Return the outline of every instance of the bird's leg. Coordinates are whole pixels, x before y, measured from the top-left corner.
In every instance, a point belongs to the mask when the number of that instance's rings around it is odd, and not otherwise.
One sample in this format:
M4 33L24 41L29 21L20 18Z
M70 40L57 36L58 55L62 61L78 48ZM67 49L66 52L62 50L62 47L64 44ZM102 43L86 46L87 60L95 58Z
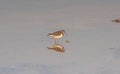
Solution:
M55 39L55 45L59 43L56 42L58 42L56 38Z

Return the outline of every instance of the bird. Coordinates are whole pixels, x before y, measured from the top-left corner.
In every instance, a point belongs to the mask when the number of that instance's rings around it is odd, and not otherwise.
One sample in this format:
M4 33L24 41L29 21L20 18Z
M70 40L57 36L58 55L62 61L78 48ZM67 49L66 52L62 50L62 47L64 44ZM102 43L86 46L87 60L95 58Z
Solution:
M62 38L64 36L65 32L65 30L61 30L51 33L49 33L47 34L55 39L55 43L57 43L57 39Z
M111 21L114 22L120 23L120 18L118 18L114 20Z

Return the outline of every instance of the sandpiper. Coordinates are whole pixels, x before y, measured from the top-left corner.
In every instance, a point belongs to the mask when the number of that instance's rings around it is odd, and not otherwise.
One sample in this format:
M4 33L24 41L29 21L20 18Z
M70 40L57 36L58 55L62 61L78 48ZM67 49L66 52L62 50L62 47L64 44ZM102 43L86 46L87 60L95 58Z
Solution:
M57 41L57 39L62 38L64 36L65 30L59 30L61 31L57 31L52 33L48 33L48 35L54 38L55 38L55 44Z
M120 23L120 18L118 18L114 20L111 21L114 22Z

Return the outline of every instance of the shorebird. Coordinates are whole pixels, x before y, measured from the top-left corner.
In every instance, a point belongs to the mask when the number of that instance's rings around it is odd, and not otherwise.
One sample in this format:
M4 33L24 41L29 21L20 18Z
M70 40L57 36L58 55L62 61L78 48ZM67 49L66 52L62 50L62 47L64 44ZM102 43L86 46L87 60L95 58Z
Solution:
M114 22L120 23L120 18L118 18L114 20L111 21Z
M62 38L64 36L65 32L65 30L59 30L61 31L57 31L52 33L48 33L48 35L54 38L55 38L55 44L57 41L57 39Z

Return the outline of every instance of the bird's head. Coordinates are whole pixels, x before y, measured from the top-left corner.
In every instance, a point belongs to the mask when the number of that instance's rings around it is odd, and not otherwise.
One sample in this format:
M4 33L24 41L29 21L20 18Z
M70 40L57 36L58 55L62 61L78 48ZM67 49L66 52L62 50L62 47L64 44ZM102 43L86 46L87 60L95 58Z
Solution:
M66 34L65 30L61 30L63 34Z

